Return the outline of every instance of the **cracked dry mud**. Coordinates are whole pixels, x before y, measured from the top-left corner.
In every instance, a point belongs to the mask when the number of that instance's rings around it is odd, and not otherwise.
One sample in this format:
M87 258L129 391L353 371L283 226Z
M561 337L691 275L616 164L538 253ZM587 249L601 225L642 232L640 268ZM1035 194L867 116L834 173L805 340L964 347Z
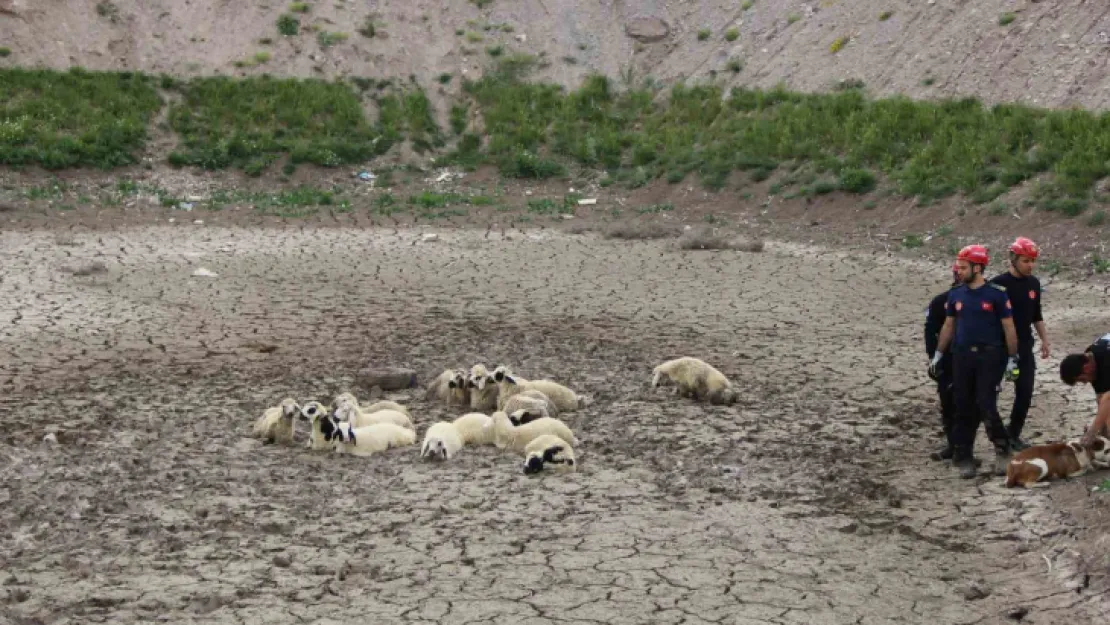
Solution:
M938 439L932 386L922 372L921 311L943 276L903 260L771 242L763 254L675 251L666 241L618 242L545 230L506 233L446 229L428 244L417 230L220 228L183 226L56 234L46 229L0 233L5 298L0 301L0 462L6 477L0 488L0 619L13 623L574 623L645 624L1000 623L1025 610L1024 623L1105 622L1107 603L1076 564L1077 530L1044 492L1006 491L996 479L967 482L924 457ZM564 416L581 440L579 474L525 477L518 458L489 447L469 448L445 466L420 464L416 447L358 459L246 439L252 420L284 396L325 400L355 387L355 371L365 364L413 367L423 376L478 362L508 364L525 377L551 376L593 397L590 408ZM647 387L653 365L686 353L714 362L743 389L735 407L702 406ZM1089 416L1091 400L1042 376L1030 428L1054 436L1072 435ZM1050 324L1105 315L1101 292L1059 282L1051 287ZM389 395L411 404L420 437L431 422L461 414L410 392ZM218 276L191 277L198 266Z

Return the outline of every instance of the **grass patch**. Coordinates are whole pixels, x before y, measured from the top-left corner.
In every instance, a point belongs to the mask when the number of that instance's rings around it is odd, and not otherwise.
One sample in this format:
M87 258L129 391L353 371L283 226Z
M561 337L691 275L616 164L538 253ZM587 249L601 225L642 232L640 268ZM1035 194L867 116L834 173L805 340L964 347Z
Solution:
M879 16L879 21L882 22L889 20L893 15L892 11L887 10L880 13Z
M347 33L339 32L321 31L317 33L317 41L320 47L326 49L343 42L348 39Z
M1012 12L1006 12L1001 14L998 21L999 25L1006 26L1012 23L1016 20L1016 14Z
M0 47L0 58L5 58L10 56L12 52L10 48L6 47Z
M284 36L294 36L299 33L300 25L300 21L296 16L289 14L281 14L276 21L278 33Z
M801 15L796 13L792 13L787 16L787 24L794 24L802 19Z
M306 2L293 2L289 7L289 11L295 13L308 13L310 9L310 5Z
M700 29L697 34L697 39L700 41L705 41L709 39L711 35L711 31L708 29Z
M850 37L846 36L842 36L834 40L830 47L830 52L834 54L839 52L850 41Z
M77 68L64 72L13 68L0 70L0 163L7 165L37 164L50 170L76 166L92 166L105 169L137 162L136 153L146 141L148 124L162 105L156 89L156 78L128 72L91 72Z
M735 41L739 36L739 29L733 27L726 30L725 35L725 40L731 42Z
M1090 215L1087 221L1088 226L1093 227L1097 227L1103 225L1106 221L1106 213L1104 210L1100 210Z
M753 179L765 179L783 162L812 163L815 174L829 174L845 192L866 193L875 189L879 172L894 184L892 191L928 203L960 192L985 202L1036 176L1048 180L1041 207L1071 216L1082 213L1096 181L1110 175L1110 113L1095 114L1080 110L1047 110L1012 104L987 107L974 98L921 101L899 96L871 100L858 88L824 94L803 94L779 88L767 91L733 87L727 98L719 85L675 85L665 99L646 87L618 91L611 80L594 74L573 92L551 84L525 82L519 69L489 72L478 81L464 81L464 90L479 110L487 136L481 159L518 173L532 168L532 177L553 176L559 162L572 161L583 166L607 169L606 183L624 183L635 188L661 176L678 180L694 172L708 188L720 188L733 171L749 171Z
M746 11L752 8L754 4L754 0L744 0L741 5L742 10Z
M679 226L654 223L637 223L633 221L618 221L607 226L603 232L603 237L607 239L630 240L649 240L678 237L682 234Z
M1104 480L1096 487L1098 491L1106 493L1110 493L1110 478Z
M238 80L223 77L205 77L192 80L182 88L183 101L171 107L168 118L171 128L181 136L180 148L169 156L173 165L194 165L209 169L237 166L247 169L264 168L282 154L289 154L293 163L313 163L324 167L363 161L384 153L400 137L379 125L373 127L366 119L358 97L347 85L314 79L277 79L264 77Z
M1100 274L1110 271L1110 259L1104 259L1097 253L1092 256L1092 268L1095 273Z

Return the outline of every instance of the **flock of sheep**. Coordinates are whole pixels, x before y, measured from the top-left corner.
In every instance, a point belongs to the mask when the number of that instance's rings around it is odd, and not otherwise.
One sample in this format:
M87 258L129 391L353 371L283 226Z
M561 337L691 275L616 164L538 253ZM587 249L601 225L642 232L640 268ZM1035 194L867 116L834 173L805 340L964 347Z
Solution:
M472 410L453 420L433 423L426 430L420 452L422 460L446 461L454 457L466 445L490 445L522 455L524 474L534 474L544 470L570 472L578 470L574 450L579 443L570 427L558 418L560 414L576 411L590 405L590 399L551 379L526 380L501 364L492 371L477 363L469 371L446 369L427 385L426 399ZM310 450L329 450L356 455L371 455L393 448L415 445L417 433L407 406L386 399L363 407L352 393L345 392L337 396L329 407L312 400L302 405L290 397L266 411L254 424L253 435L268 442L292 444L298 418L309 421L311 428L307 446ZM738 395L727 377L701 359L684 357L664 362L653 369L652 388L668 381L674 384L675 394L715 404L734 404Z

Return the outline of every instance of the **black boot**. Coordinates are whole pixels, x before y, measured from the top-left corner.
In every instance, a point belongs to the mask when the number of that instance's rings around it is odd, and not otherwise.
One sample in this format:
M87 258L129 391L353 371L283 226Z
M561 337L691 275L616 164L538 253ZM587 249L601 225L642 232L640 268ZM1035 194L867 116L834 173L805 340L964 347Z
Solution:
M976 477L979 464L973 456L971 450L967 449L953 449L953 466L959 470L959 475L961 479L972 479Z
M930 458L934 461L950 460L953 456L953 449L950 443L946 443L943 447L931 453Z

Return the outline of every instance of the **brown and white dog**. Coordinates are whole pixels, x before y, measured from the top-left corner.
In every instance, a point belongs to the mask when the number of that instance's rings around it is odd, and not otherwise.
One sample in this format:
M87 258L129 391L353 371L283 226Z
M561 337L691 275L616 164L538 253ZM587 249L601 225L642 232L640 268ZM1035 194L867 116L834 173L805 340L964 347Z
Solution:
M1045 479L1061 479L1084 475L1092 469L1110 467L1110 439L1100 436L1088 446L1081 445L1078 441L1074 441L1032 446L1014 455L1007 468L1005 487L1012 487L1020 485L1029 488L1035 486L1047 486L1047 483L1036 484Z

